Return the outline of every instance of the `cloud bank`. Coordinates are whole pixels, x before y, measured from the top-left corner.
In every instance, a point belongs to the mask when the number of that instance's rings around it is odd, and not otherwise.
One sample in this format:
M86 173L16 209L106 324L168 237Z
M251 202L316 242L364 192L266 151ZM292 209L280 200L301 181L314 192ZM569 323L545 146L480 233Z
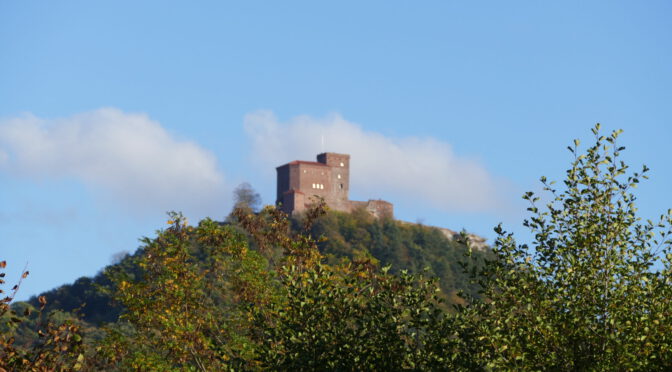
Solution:
M114 108L105 108L64 118L52 120L42 119L29 115L7 119L0 121L0 169L22 176L40 179L74 178L83 182L95 192L110 197L135 211L150 210L154 212L174 209L202 215L216 213L220 215L224 214L223 204L228 194L223 175L218 169L215 157L209 152L192 142L177 139L169 133L157 122L142 114L126 113Z
M307 116L296 117L285 123L280 123L271 111L257 111L246 116L244 125L252 144L253 158L271 171L277 166L296 159L314 160L316 154L325 151L351 154L351 190L373 198L384 198L393 202L401 200L419 201L447 212L488 212L501 211L505 206L502 190L505 183L495 178L478 161L455 155L450 144L431 138L416 138L412 137L397 139L386 137L381 134L364 130L356 124L349 122L337 114L320 119Z

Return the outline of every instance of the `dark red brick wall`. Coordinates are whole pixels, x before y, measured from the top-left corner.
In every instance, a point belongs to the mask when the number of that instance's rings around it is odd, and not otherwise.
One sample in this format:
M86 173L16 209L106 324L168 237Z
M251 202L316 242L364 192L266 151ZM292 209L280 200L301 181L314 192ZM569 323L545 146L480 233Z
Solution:
M348 201L349 201L350 156L346 154L324 153L317 155L318 162L331 166L332 181L329 187L331 192L325 200L336 209L342 210L346 210Z

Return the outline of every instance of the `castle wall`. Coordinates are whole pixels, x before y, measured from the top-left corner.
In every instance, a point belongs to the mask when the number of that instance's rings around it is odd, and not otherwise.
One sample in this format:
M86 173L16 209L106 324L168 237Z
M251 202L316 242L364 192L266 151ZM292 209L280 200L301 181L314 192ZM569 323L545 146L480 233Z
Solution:
M326 199L331 197L329 190L331 185L331 169L325 165L320 163L295 161L276 168L277 172L277 185L276 204L287 204L286 197L286 192L292 190L300 191L310 196L317 195Z
M317 195L328 200L331 196L330 194L331 176L331 168L319 163L297 163L297 169L298 177L297 188L309 196Z
M308 204L312 202L311 197L316 196L323 198L328 206L334 210L349 212L358 207L362 207L377 217L388 216L393 216L393 209L392 204L381 200L370 200L366 202L349 201L350 156L346 154L322 153L317 156L317 162L301 161L294 161L277 168L277 189L276 204L281 205L283 210L290 214L304 210Z
M282 205L286 204L284 200L284 193L289 190L293 190L290 186L290 167L289 163L284 165L276 168L277 174L277 179L276 186L277 184L276 194L276 205Z
M325 164L331 168L331 177L329 201L336 208L347 208L347 204L349 200L349 184L350 176L349 172L350 168L350 156L346 154L326 153L317 155L318 162Z
M306 206L305 194L299 191L291 190L284 193L281 205L281 210L288 214L297 213L305 210Z

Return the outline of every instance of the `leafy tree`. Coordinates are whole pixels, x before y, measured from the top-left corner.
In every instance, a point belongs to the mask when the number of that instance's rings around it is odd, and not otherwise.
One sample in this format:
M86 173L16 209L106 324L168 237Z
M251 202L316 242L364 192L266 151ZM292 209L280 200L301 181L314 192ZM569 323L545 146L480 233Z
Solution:
M470 284L468 275L464 273L460 263L468 249L462 240L449 238L437 228L403 222L388 218L377 219L363 208L349 213L331 211L316 221L310 232L314 236L321 236L325 238L317 244L329 264L336 264L345 257L354 260L369 260L382 266L390 266L390 273L397 274L404 270L414 274L422 273L427 269L429 274L438 278L442 290L440 294L449 305L462 301L456 294L461 290L473 295L477 295L477 286ZM474 257L488 257L490 253L488 249L472 251ZM445 308L451 309L450 305Z
M250 317L245 315L248 306L261 306L272 297L271 276L262 257L248 249L244 236L231 229L206 218L197 227L189 226L180 214L171 213L170 228L160 232L156 239L144 239L144 246L136 261L141 270L137 277L128 276L128 272L111 268L109 274L117 286L115 297L125 308L120 319L122 327L110 328L108 336L99 348L100 367L125 370L203 370L248 369L254 367L253 344L250 338Z
M258 251L248 249L246 238L231 226L225 226L206 219L194 227L187 225L181 215L173 214L168 229L159 233L156 239L147 239L136 264L143 269L133 278L124 271L109 272L117 287L115 297L125 308L119 325L109 328L107 337L98 347L96 369L183 370L265 369L276 370L359 370L363 368L444 368L453 364L448 352L461 343L458 339L442 337L450 332L449 319L439 306L435 281L402 273L399 277L379 269L369 261L344 262L336 265L327 265L317 246L319 241L308 234L314 222L323 212L324 203L319 203L306 214L302 233L292 233L287 216L271 206L256 214L242 208L235 211L235 218L255 241ZM277 249L282 250L282 258L273 264L264 258L274 256Z
M263 240L257 243L261 248L278 244L283 250L283 259L277 269L282 296L265 307L256 307L254 314L259 340L258 353L262 368L272 370L357 370L444 369L453 365L452 353L461 343L458 339L442 337L451 329L449 319L439 306L438 289L435 281L403 273L399 276L388 274L389 267L380 269L370 260L343 260L337 264L327 265L317 246L324 238L314 239L309 233L324 213L324 200L317 200L315 205L304 215L301 233L292 234L288 229L289 223L284 215L273 208L268 208L258 215L247 215L239 210L236 217L253 236Z
M454 366L452 358L460 344L460 340L450 337L450 319L438 305L436 282L402 272L399 276L390 274L386 267L380 271L367 261L344 265L327 265L319 263L307 269L292 265L282 267L280 275L287 294L277 307L264 312L265 325L261 327L264 336L259 355L265 368L272 370L324 370L347 371L372 370L445 370Z
M234 191L234 209L240 208L247 209L254 212L258 212L262 202L260 194L256 192L252 186L247 182L242 182Z
M40 307L39 298L41 296L45 297L48 301L45 307L45 311L49 313L53 311L62 311L76 313L83 320L96 326L111 322L117 321L119 314L121 310L118 305L113 302L110 294L111 282L102 272L97 274L93 278L87 277L81 277L71 284L66 284L59 287L43 293L39 296L34 296L29 299L28 303L35 307ZM130 272L134 271L128 262L124 261L114 265L119 269Z
M628 166L619 159L624 148L617 144L618 130L607 136L600 135L598 123L593 130L596 142L583 154L578 153L579 140L569 150L575 156L561 190L542 177L542 182L551 199L544 208L539 207L540 198L531 192L525 194L532 217L524 223L534 235L533 245L517 244L512 234L497 226L498 237L493 248L495 259L487 262L477 277L486 300L480 301L472 299L473 305L462 309L460 316L462 339L474 346L472 358L480 362L483 368L498 370L566 370L589 371L644 370L672 370L672 304L670 260L672 210L655 222L643 222L636 216L635 197L631 192L646 175L648 168L628 175Z
M0 300L0 372L13 371L77 371L82 369L86 361L82 343L81 328L78 322L67 317L58 319L59 314L52 313L43 320L43 311L47 300L43 297L39 297L40 308L35 318L33 307L25 302L20 306L10 306L20 286L22 280L28 276L28 271L24 271L18 284L13 286L10 294ZM33 337L34 342L30 342L26 345L17 345L17 337L22 337L21 332L31 331L21 325L30 321L31 315L37 326L35 332L38 337ZM4 284L5 273L0 271L0 286ZM5 269L6 261L0 261L0 269ZM0 288L0 294L5 293ZM30 337L26 340L31 341Z

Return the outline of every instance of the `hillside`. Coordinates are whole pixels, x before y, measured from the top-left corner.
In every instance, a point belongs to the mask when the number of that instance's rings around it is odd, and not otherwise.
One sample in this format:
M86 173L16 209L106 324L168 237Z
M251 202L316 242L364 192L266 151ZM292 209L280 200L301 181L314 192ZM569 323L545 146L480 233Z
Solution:
M397 273L405 269L414 274L428 269L428 275L437 277L443 292L443 296L449 304L461 300L455 295L460 288L475 295L475 290L469 283L459 264L467 248L455 239L451 239L439 229L418 224L412 224L391 219L376 219L364 210L357 210L351 213L331 211L318 219L311 229L311 234L316 237L321 236L325 238L318 246L330 264L336 263L343 258L358 259L368 259L381 266L391 266L391 272ZM41 294L48 300L47 310L60 310L68 312L79 310L85 321L96 325L116 321L121 309L112 302L109 293L110 282L103 271L93 277L81 277L71 284L67 284ZM117 264L109 266L106 270L120 270L131 273L137 270L134 266L134 258L144 253L139 249L133 256L129 256ZM296 232L300 229L301 221L295 218L291 220L292 229ZM28 300L34 306L38 306L37 295ZM484 255L483 251L475 250L474 255Z
M391 266L392 273L407 270L412 273L419 273L428 268L428 274L438 278L443 291L450 304L460 300L455 294L462 289L475 295L475 288L470 285L459 264L467 251L466 247L453 236L449 236L442 230L434 227L382 218L375 218L362 209L350 213L331 212L317 221L312 230L313 236L323 236L327 239L319 245L330 263L336 263L340 257L357 258L357 259L370 258L382 266ZM472 253L479 256L487 254L487 249L481 246Z

